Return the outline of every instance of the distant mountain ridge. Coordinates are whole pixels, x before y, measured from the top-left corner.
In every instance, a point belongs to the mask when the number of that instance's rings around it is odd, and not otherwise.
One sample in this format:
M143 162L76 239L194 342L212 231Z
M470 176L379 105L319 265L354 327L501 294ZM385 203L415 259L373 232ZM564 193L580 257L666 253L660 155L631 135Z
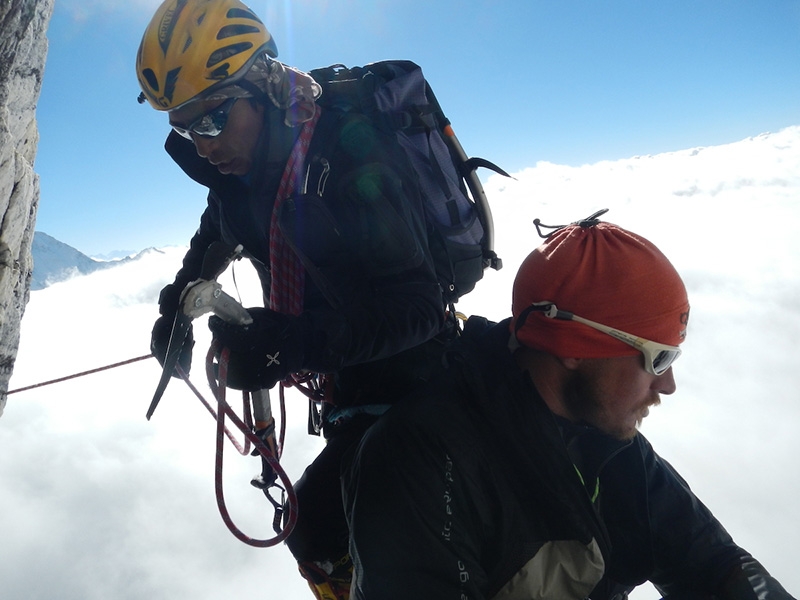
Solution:
M85 275L101 269L117 266L136 259L138 255L110 261L102 261L93 259L74 248L62 242L43 232L35 231L31 248L34 265L32 274L31 291L43 289L54 283L66 280L77 275Z

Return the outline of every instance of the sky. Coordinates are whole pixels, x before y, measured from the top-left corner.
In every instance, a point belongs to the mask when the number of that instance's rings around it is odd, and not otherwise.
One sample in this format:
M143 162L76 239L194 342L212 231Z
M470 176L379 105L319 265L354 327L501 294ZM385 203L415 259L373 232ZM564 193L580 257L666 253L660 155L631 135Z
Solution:
M800 123L800 0L673 0L669 2L566 0L556 2L540 0L254 0L251 4L273 34L284 62L305 70L336 63L359 65L382 59L401 58L417 61L424 71L468 153L492 160L511 172L545 161L571 166L731 142ZM168 130L166 116L134 101L139 93L134 71L135 54L142 34L158 3L154 0L57 0L49 32L50 48L38 110L40 141L35 167L42 179L37 228L93 257L187 242L197 226L206 194L175 167L162 149Z
M797 344L800 333L800 237L796 235L800 201L800 125L773 134L753 136L734 143L570 167L544 161L516 172L514 181L494 176L485 185L494 209L498 252L505 264L499 272L490 271L457 308L498 320L510 314L511 282L522 260L539 242L531 220L558 225L610 207L605 219L645 236L661 248L685 280L692 309L683 355L673 366L678 390L650 412L641 429L662 457L672 463L740 545L752 553L797 598L800 594L795 537L800 517L800 474L795 463L800 455ZM214 422L183 382L172 380L150 422L144 416L161 372L155 359L149 359L99 373L10 395L0 425L0 593L11 600L159 600L251 597L302 600L311 597L284 546L257 550L238 541L225 528L214 503ZM13 390L147 354L158 291L171 280L186 247L175 246L147 252L141 259L32 292L23 318L19 354L10 386ZM229 444L225 456L225 494L233 521L251 537L270 537L271 509L248 481L260 469L257 458L238 456ZM306 434L305 400L289 394L286 443L281 463L294 481L321 448L321 441ZM242 261L221 278L223 289L251 307L261 298L252 270ZM203 318L196 321L192 382L210 399L202 368L210 336ZM634 591L633 600L655 600L660 596L649 584Z

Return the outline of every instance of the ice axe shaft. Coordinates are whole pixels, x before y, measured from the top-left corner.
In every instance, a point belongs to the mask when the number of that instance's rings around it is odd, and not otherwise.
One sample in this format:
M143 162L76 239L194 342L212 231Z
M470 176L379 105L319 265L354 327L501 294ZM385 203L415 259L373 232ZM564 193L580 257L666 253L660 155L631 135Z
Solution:
M271 410L271 403L268 389L261 389L251 393L253 409L253 416L255 423L257 429L262 429L269 426L273 421Z
M279 459L278 449L275 434L275 422L272 414L268 388L251 392L251 397L256 434L261 438L275 459ZM262 459L262 473L252 478L251 485L262 490L268 488L275 482L276 475L266 459Z

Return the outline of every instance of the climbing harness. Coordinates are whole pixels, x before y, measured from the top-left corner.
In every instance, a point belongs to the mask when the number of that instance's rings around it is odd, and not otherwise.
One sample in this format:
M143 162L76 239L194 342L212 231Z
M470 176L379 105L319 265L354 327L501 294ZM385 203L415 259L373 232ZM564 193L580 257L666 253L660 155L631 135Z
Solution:
M307 372L290 374L279 384L280 401L282 406L285 401L285 388L290 387L295 389L308 398L309 405L307 431L311 435L320 435L322 431L322 403L332 403L334 381L331 375Z

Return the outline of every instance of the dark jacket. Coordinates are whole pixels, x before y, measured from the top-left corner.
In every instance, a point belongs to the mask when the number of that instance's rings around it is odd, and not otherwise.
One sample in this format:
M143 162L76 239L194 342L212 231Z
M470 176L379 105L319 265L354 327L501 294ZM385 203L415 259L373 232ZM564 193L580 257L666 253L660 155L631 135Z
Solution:
M658 456L641 433L630 441L620 442L590 427L576 426L553 416L529 379L516 365L508 348L508 321L493 326L479 318L471 318L463 335L446 354L448 368L422 395L394 406L366 435L344 480L345 500L351 531L351 553L355 563L353 598L361 600L424 599L600 599L621 598L635 586L649 580L664 594L679 597L774 600L791 598L746 551L736 545L726 531L667 462Z
M408 391L404 382L416 378L418 365L430 363L422 358L430 348L419 348L443 329L444 305L428 250L424 213L412 168L393 137L375 129L361 117L339 117L325 111L318 122L307 157L307 188L284 204L280 217L282 231L307 268L302 321L306 343L303 368L316 372L339 372L337 400L340 404L390 402L392 397ZM197 155L191 142L172 132L165 145L170 155L191 178L209 188L208 204L176 280L180 288L198 276L206 248L216 240L243 245L245 257L250 258L260 276L265 297L269 297L269 239L270 219L283 165L261 161L248 180L236 176L220 174L215 167Z

